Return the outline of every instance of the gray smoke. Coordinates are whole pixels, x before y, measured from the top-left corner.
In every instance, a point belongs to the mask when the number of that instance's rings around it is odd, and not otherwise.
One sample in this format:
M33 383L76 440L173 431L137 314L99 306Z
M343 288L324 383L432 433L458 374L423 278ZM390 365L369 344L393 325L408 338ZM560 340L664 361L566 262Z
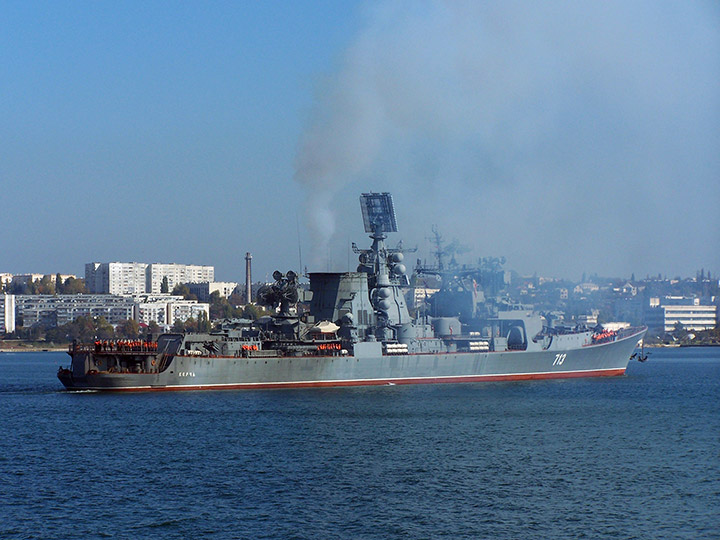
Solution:
M338 214L357 215L357 192L369 189L393 191L401 217L402 237L419 242L435 222L450 237L458 237L473 246L476 255L506 255L514 268L573 277L585 270L603 273L692 272L701 266L720 269L719 255L707 255L707 247L720 244L717 204L720 198L720 12L712 2L412 2L374 3L365 13L365 24L343 56L339 70L322 86L310 123L299 144L296 179L308 189L307 215L316 261L322 259L333 241Z

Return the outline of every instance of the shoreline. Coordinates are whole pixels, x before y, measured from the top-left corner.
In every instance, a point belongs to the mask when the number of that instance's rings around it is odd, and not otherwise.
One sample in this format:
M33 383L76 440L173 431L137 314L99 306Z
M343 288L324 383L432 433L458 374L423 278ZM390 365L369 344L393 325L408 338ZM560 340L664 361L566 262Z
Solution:
M666 348L670 349L675 348L686 348L709 347L720 347L720 343L702 343L700 344L646 344L643 346L647 349L648 348Z
M69 348L65 347L60 348L56 347L34 348L36 347L22 347L16 348L0 348L0 354L7 353L21 353L44 352L67 352Z

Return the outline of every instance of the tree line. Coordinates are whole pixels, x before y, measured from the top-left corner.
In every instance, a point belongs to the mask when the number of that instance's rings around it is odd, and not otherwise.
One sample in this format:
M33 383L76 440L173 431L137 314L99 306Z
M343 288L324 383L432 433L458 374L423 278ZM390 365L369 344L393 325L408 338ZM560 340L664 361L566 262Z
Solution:
M122 321L114 327L103 317L88 316L78 316L75 320L63 325L52 327L37 325L30 327L17 327L15 332L7 335L7 339L18 339L32 341L45 341L55 343L68 343L73 341L88 342L97 339L103 340L148 338L154 334L158 334L162 331L158 324L153 321L147 326L140 326L137 321L131 319Z
M233 318L243 318L255 320L269 313L261 307L253 304L246 304L244 297L240 295L239 291L236 289L228 298L222 297L218 291L212 292L209 299L210 313L210 320L226 319ZM178 284L173 289L172 294L182 296L187 300L198 300L197 296L191 293L187 284Z
M87 293L84 279L70 277L63 281L60 274L56 274L54 282L48 274L41 279L27 283L17 282L12 282L5 285L3 292L16 295L46 295L69 294L83 294Z

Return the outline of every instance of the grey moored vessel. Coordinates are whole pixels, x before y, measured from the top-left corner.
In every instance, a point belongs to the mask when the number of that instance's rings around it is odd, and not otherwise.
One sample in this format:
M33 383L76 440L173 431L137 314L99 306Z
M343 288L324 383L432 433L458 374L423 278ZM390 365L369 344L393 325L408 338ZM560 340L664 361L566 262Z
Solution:
M156 341L75 343L70 347L71 365L58 371L58 378L70 390L105 390L118 391L232 389L446 383L609 376L623 375L633 351L646 332L646 327L629 328L616 332L581 327L568 329L550 327L541 315L521 306L500 309L471 320L443 313L411 317L403 292L409 285L402 248L387 248L386 235L397 230L392 198L388 193L370 193L360 196L365 227L373 241L370 249L356 249L360 262L357 272L329 273L310 273L310 291L299 290L297 274L274 272L275 283L258 291L259 302L277 307L276 314L245 325L229 326L211 333L163 334ZM310 303L309 313L298 313L291 308L300 300Z

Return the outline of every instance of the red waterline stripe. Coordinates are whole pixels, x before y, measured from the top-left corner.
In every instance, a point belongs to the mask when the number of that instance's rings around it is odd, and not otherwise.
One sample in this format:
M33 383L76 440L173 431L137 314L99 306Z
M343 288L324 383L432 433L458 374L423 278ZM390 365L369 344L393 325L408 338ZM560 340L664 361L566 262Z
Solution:
M198 385L155 387L111 388L113 387L90 388L94 390L118 392L171 391L224 390L257 389L306 388L360 386L372 386L393 384L397 385L418 384L432 384L507 381L554 379L619 376L625 374L625 368L582 371L574 372L557 372L493 375L477 375L471 376L385 379L359 380L324 381L293 382L249 383L206 385Z

